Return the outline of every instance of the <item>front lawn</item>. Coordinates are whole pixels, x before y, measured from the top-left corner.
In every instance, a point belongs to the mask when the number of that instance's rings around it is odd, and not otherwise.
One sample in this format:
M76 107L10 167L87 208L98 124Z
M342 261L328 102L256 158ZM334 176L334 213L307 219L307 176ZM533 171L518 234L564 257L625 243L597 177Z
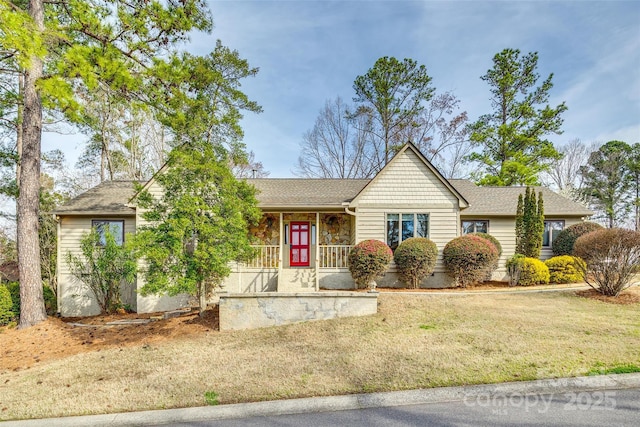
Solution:
M130 411L205 405L214 396L219 404L301 397L459 385L582 375L624 367L640 367L640 304L612 304L578 296L572 290L544 293L457 295L382 293L379 298L379 312L375 316L331 320L257 330L226 332L208 331L163 341L142 340L130 345L114 345L60 359L47 360L18 371L8 370L0 364L0 420ZM636 287L626 292L640 295L640 289Z

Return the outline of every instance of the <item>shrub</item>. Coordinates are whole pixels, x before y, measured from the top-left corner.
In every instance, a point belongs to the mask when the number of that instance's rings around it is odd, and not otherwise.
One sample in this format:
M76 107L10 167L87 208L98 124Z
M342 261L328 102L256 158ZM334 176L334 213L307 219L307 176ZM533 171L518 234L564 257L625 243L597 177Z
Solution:
M45 308L47 315L55 315L57 311L57 300L55 295L52 289L48 285L43 285L43 293ZM12 310L16 318L18 318L20 314L20 288L18 282L9 282L6 286L10 293L12 301Z
M465 287L469 284L481 281L486 277L487 273L495 264L498 258L498 251L495 245L486 239L472 234L468 234L451 240L445 247L443 251L443 259L446 271L450 276L454 277L460 286Z
M510 258L506 262L507 273L509 277L509 286L515 286L518 284L522 270L522 262L525 256L521 254L515 254Z
M434 270L436 263L438 252L436 244L428 238L410 238L402 242L397 248L394 254L394 260L402 280L408 285L414 288L418 288L423 278L431 274Z
M80 241L82 257L75 256L71 252L67 252L66 260L72 274L76 279L85 284L94 295L102 313L112 313L122 306L120 298L120 287L123 282L130 284L134 283L137 266L134 252L128 244L118 245L111 232L105 233L105 243L101 243L101 236L93 229L89 234L85 234Z
M12 301L13 307L12 305L12 310L16 318L18 318L20 313L20 288L18 282L10 282L6 284L6 286L10 293Z
M586 264L583 270L585 282L604 295L611 296L617 296L623 290L630 286L634 275L640 267L640 232L616 228L612 229L602 229L583 235L576 240L574 247L574 254L584 260Z
M376 277L381 276L386 270L393 257L393 251L384 243L377 240L365 240L354 246L350 252L348 258L350 272L358 287L363 288L370 285Z
M0 327L8 324L16 317L12 309L13 304L10 292L4 285L0 285Z
M491 242L496 248L498 252L498 256L495 263L492 266L487 272L487 275L484 280L491 280L492 274L498 267L499 259L502 254L502 247L499 241L493 236L491 234L478 232L479 233L471 233L483 238Z
M554 237L552 244L552 251L555 256L564 255L573 255L574 244L579 237L586 234L604 228L600 225L592 222L583 222L581 223L575 224L568 227L559 232L557 236Z
M492 234L477 232L479 233L472 233L472 235L476 235L483 238L488 240L495 245L496 248L498 252L498 256L499 258L502 254L502 247L498 239L491 235Z
M539 284L549 284L550 276L549 268L543 262L536 258L526 257L522 257L515 260L519 265L520 270L519 277L517 281L517 285L524 286L529 286Z
M47 315L55 315L57 311L57 300L52 288L46 285L43 285L43 293L45 308Z
M567 255L562 255L551 258L545 261L545 265L548 267L550 275L549 281L552 283L572 283L581 282L583 279L583 272L585 268L583 259Z

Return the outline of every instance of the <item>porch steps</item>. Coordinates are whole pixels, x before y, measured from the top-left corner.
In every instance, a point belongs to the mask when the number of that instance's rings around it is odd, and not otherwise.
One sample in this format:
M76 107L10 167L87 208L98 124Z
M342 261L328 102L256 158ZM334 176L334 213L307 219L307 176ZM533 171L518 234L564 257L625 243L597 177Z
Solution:
M285 292L289 293L302 292L311 292L315 291L315 282L316 276L314 268L286 268L281 271L278 280L278 292Z

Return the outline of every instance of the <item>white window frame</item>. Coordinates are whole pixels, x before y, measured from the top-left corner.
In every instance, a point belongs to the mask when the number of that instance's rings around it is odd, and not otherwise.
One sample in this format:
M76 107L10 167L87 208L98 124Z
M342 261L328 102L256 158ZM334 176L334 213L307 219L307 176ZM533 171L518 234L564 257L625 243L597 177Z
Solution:
M413 215L413 236L410 237L424 237L429 238L430 234L430 227L431 223L430 218L430 214L427 212L385 212L385 243L390 246L389 243L389 215L398 215L398 236L397 234L398 241L398 245L403 242L402 223L402 215ZM426 216L427 227L426 228L426 236L422 236L418 235L418 215L422 215Z
M478 232L476 228L476 223L481 222L487 223L486 224L486 233L490 233L490 222L489 220L481 219L461 219L460 227L461 231L461 235L469 234ZM473 222L474 224L474 229L475 230L470 233L465 233L465 229L463 225L466 222Z
M545 248L551 248L553 243L553 232L550 233L548 232L552 230L560 231L565 229L566 227L566 222L565 220L557 219L550 219L546 220L545 218L544 223L543 237L542 235L543 244L542 247ZM563 227L559 229L561 230L555 229L547 228L547 223L561 223ZM544 243L544 236L548 233L549 233L548 244L546 246Z

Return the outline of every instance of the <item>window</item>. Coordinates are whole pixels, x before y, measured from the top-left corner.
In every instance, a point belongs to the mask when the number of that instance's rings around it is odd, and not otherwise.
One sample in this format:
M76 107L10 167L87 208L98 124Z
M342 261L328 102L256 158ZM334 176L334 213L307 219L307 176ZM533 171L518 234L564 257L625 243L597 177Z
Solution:
M386 233L387 231L387 244L392 250L396 249L400 242L412 237L429 237L429 214L423 214L412 213L408 214L396 214L387 214Z
M102 246L106 245L106 234L108 230L114 237L116 244L120 246L124 243L124 220L92 220L92 226L100 236L100 243Z
M462 234L479 233L488 233L489 227L489 220L465 220L460 224L462 224L461 229L462 227Z
M545 219L544 223L543 242L543 247L549 247L552 245L553 241L560 231L563 231L565 223L564 220L552 220L546 221Z

